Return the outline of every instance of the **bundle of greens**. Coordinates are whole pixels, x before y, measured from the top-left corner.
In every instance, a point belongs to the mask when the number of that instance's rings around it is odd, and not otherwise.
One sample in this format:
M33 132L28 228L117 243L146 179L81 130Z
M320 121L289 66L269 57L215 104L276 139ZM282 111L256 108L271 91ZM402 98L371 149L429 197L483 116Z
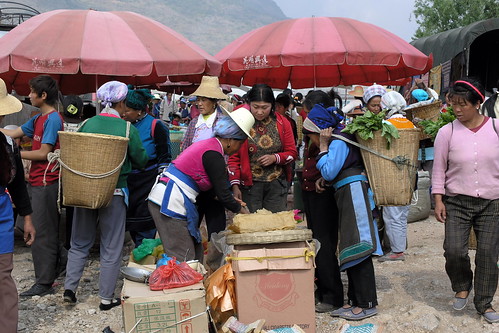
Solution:
M385 116L385 112L383 111L377 114L370 111L366 111L364 115L356 117L353 122L347 125L342 131L343 132L351 134L356 134L364 140L373 139L374 137L374 132L381 130L381 136L385 138L387 142L387 149L390 149L392 139L397 139L400 137L397 128L388 121L384 120Z
M422 120L419 124L423 129L425 134L429 135L433 141L434 141L438 132L440 128L456 119L456 117L453 111L452 106L448 106L446 112L442 112L439 116L436 121L428 120Z

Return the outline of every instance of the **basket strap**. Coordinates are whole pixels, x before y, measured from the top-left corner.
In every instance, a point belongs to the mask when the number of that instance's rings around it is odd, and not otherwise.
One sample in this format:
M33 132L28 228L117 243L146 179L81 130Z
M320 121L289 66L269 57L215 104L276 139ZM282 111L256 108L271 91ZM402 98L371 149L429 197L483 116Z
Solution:
M74 170L64 163L60 157L60 150L58 149L48 154L47 157L50 163L56 162L63 167L71 172L84 177L92 179L99 179L107 177L111 175L120 170L125 160L127 155L125 154L122 160L119 165L115 168L109 171L103 173L97 174L88 173L80 171Z
M384 159L392 161L397 167L400 171L406 165L409 177L409 179L413 173L417 174L417 166L412 164L410 160L404 156L398 156L391 158L372 149L342 136L336 134L332 134L332 136L343 141L353 145L359 148L367 151ZM411 185L411 190L415 192L415 188Z
M332 134L332 137L342 140L359 148L367 151L382 158L389 160L395 163L398 168L400 169L405 165L415 168L417 171L417 167L411 164L409 159L404 156L397 156L393 158L389 157L374 150L357 142L351 140L345 137L336 134Z

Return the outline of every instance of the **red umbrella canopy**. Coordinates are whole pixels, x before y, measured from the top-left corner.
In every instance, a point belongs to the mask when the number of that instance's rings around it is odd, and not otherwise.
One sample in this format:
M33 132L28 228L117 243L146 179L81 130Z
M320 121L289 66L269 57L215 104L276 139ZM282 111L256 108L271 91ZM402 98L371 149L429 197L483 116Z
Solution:
M275 88L286 88L290 81L292 88L327 87L341 85L384 83L393 83L398 79L425 73L431 68L432 58L427 56L399 37L377 26L348 18L328 17L314 17L280 21L252 31L240 37L221 50L215 57L223 63L222 72L220 81L238 86L242 84L250 86L256 83L266 83Z
M55 10L35 16L22 23L0 39L0 77L19 93L29 91L28 82L30 78L43 73L52 75L58 80L62 92L66 94L92 92L101 84L110 80L117 80L138 85L154 84L165 81L167 76L194 81L200 81L203 75L219 75L221 67L220 62L175 31L151 19L132 12L102 12L91 10Z

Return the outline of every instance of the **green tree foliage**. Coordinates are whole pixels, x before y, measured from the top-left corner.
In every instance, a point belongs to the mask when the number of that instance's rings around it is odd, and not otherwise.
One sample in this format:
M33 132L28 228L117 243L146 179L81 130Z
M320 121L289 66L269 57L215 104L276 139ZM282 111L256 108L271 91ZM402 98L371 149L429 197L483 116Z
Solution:
M451 29L463 27L474 22L491 18L499 17L499 0L415 0L414 16L416 21L419 25L414 37L415 39L431 35Z

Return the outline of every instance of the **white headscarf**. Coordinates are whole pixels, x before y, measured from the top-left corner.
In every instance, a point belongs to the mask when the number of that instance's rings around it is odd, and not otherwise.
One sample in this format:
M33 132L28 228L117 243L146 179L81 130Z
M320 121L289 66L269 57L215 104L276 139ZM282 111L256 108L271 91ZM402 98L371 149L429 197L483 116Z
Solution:
M386 116L387 119L397 113L404 115L406 114L403 110L407 105L405 100L403 96L399 93L395 91L391 91L384 94L381 98L381 103L382 109L388 109Z

